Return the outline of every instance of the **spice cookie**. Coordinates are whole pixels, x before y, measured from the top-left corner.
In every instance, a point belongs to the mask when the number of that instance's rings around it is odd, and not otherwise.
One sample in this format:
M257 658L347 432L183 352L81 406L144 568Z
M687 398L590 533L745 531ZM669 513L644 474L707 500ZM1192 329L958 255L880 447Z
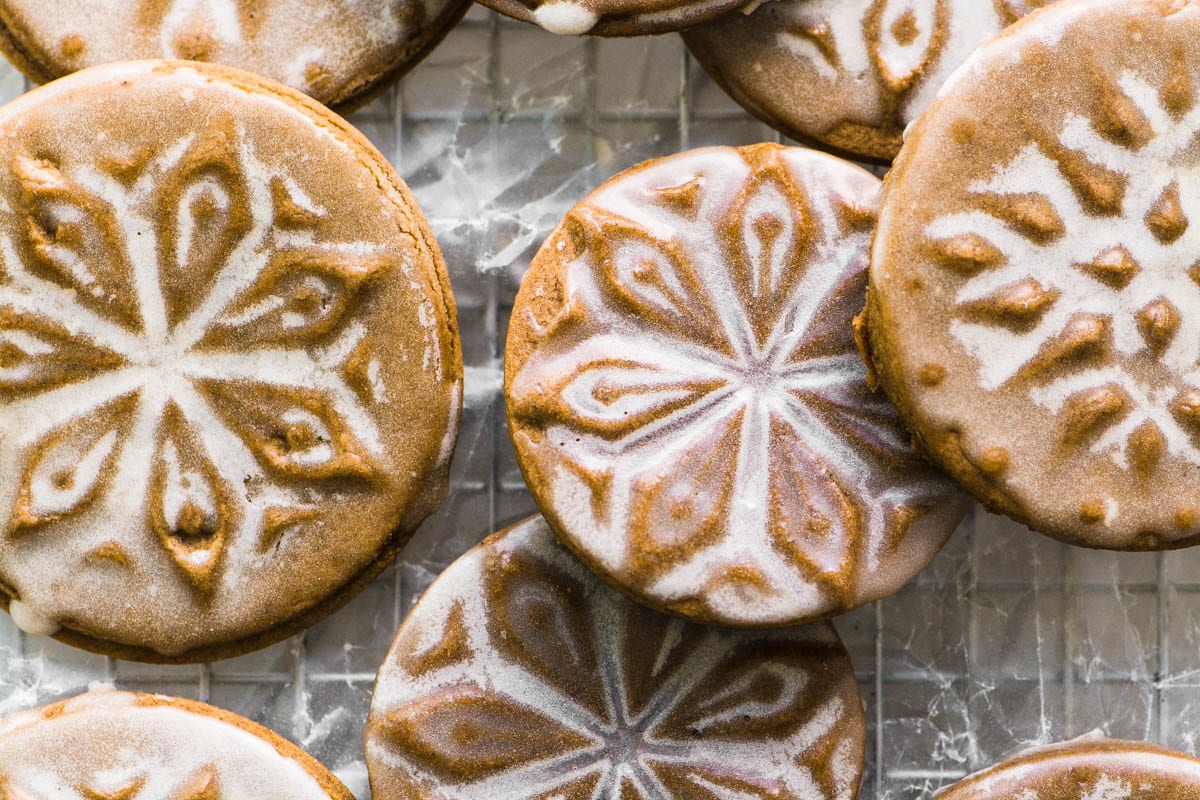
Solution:
M88 66L135 59L176 58L219 63L255 72L307 93L322 102L345 111L362 104L410 69L440 42L470 6L469 0L0 0L0 49L25 74L40 84Z
M1200 3L1169 0L1071 0L1033 14L981 49L917 123L888 179L873 254L868 311L869 345L880 381L926 449L985 503L1034 528L1072 543L1116 549L1160 549L1192 544L1200 534L1200 229L1200 187L1192 177L1200 162L1195 142L1200 126Z
M889 162L899 150L905 128L933 98L946 78L979 44L1046 0L776 0L760 3L751 14L733 13L683 32L684 41L709 75L736 101L760 119L789 136L876 161Z
M703 622L748 626L788 625L835 614L896 591L933 558L964 514L967 503L951 482L913 451L892 407L869 391L850 325L862 302L879 181L858 167L814 151L767 144L741 148L705 148L645 163L610 180L574 208L538 252L516 298L506 349L506 387L510 425L518 458L534 497L558 535L594 569L641 602Z
M744 6L749 0L478 0L483 4L509 17L538 25L550 32L563 35L640 36L674 32L695 24L713 19L727 12Z
M742 632L696 625L636 605L600 581L559 545L545 521L536 517L486 540L450 566L432 585L404 622L380 671L366 731L367 762L375 800L529 800L549 798L696 799L853 800L864 768L865 719L851 664L833 628L826 623L767 632Z
M976 774L937 794L937 800L1136 800L1200 800L1200 760L1147 743L1106 739L1098 733L1066 742L1028 750Z
M390 562L415 527L442 499L458 423L462 368L453 303L442 259L418 207L386 160L349 125L301 94L247 73L186 62L138 62L93 68L28 94L0 111L0 598L21 627L99 652L146 660L194 661L229 656L269 644L310 624L343 603Z
M7 800L321 800L353 800L353 795L325 768L294 745L249 720L201 703L162 696L98 690L40 709L18 714L0 721L0 798Z

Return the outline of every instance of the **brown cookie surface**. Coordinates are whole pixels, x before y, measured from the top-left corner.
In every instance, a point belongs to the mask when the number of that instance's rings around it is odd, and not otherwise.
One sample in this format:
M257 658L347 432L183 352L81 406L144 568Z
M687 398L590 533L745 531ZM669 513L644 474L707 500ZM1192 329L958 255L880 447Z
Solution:
M333 610L380 570L444 495L461 397L461 355L445 267L419 210L392 168L357 132L311 99L247 73L181 62L138 62L90 69L25 96L0 111L0 460L0 586L13 617L24 629L125 658L199 660L236 654L284 637Z
M469 7L469 0L0 0L0 49L34 81L45 82L83 68L116 61L158 58L177 58L218 63L254 72L296 88L331 106L342 108L358 106L410 69L440 41Z
M1200 796L1200 760L1149 743L1113 740L1094 734L1069 741L1028 750L969 777L936 795L937 800L1177 800L1197 800Z
M380 671L367 728L367 761L375 800L434 798L441 800L529 800L545 798L696 799L853 800L864 768L865 717L850 661L833 628L826 623L767 632L743 632L695 625L636 605L598 579L561 546L542 518L533 518L486 540L443 571L405 620Z
M536 24L553 33L564 35L640 36L673 32L712 19L746 4L747 0L478 0L483 4L509 17Z
M510 324L506 353L506 396L516 454L536 501L562 540L600 574L644 603L700 621L751 627L790 624L832 615L895 591L931 561L964 513L966 500L941 473L913 452L893 408L867 389L867 375L855 349L851 322L862 301L879 181L840 159L804 149L759 145L745 148L705 148L645 163L604 184L575 207L544 244L521 285Z
M0 797L10 800L265 800L353 800L353 795L325 768L294 745L249 720L205 704L166 696L95 690L65 701L0 720Z
M1072 0L1033 14L979 51L916 125L887 180L872 261L868 311L869 343L880 380L926 448L985 503L1043 532L1074 543L1117 549L1169 548L1193 543L1200 532L1200 273L1196 268L1200 246L1200 196L1191 175L1200 163L1195 137L1200 127L1200 4L1165 0Z
M979 44L1046 0L766 0L748 14L732 13L682 32L683 39L708 73L744 108L787 135L871 160L890 161L899 150L905 129L931 101L945 80Z

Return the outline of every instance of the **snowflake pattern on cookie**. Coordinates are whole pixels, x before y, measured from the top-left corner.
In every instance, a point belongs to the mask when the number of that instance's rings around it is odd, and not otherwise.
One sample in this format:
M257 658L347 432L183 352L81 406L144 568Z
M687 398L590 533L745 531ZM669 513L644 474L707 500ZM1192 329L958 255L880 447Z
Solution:
M98 780L84 782L70 789L60 786L55 787L54 795L44 794L38 791L25 789L0 774L0 800L152 800L223 800L226 796L221 792L215 769L211 764L199 770L178 789L165 795L151 791L144 791L148 780L144 777L105 783Z
M366 735L373 794L380 800L403 797L472 800L708 798L712 800L851 800L861 777L865 723L849 660L831 627L825 624L760 633L697 626L638 606L601 582L559 545L543 519L535 518L487 540L441 574L402 626L380 673Z
M517 335L533 338L531 356L510 371L509 403L518 451L542 508L571 546L637 597L696 619L736 624L785 624L848 608L899 588L895 574L887 591L870 584L902 547L925 547L923 566L949 534L962 510L950 485L911 451L892 408L870 393L851 332L851 319L861 305L877 184L872 177L835 159L796 149L764 147L695 151L620 177L575 208L538 257L549 263L565 251L561 306L548 321L520 317L545 289L524 287L514 314Z
M0 721L0 800L261 800L349 800L352 796L331 774L296 747L249 721L206 705L170 697L96 689L58 703L9 716Z
M943 264L967 277L955 296L957 315L950 331L978 363L980 388L990 392L1015 381L1026 387L1029 399L1062 418L1057 436L1062 447L1106 454L1119 466L1149 477L1166 455L1200 466L1200 319L1182 310L1200 307L1200 226L1190 225L1200 214L1200 191L1173 166L1191 149L1200 126L1200 114L1187 83L1153 87L1135 70L1117 76L1092 117L1068 113L1057 131L1027 145L1011 162L997 167L993 177L971 184L978 208L937 218L927 229L931 250ZM1111 224L1095 225L1097 216L1111 219Z
M127 537L152 536L202 598L211 593L234 542L253 539L255 552L268 553L283 532L316 514L310 488L334 481L370 482L387 461L369 406L388 399L364 321L356 317L357 296L364 287L397 266L397 256L367 242L317 240L311 225L325 214L291 176L267 169L231 118L143 158L64 170L51 161L18 151L9 165L19 184L17 224L0 235L0 399L6 418L23 422L12 443L24 451L12 507L7 514L7 537L54 536L103 506L126 505L147 517L93 551L95 558L130 567L143 546ZM254 503L242 481L255 486Z

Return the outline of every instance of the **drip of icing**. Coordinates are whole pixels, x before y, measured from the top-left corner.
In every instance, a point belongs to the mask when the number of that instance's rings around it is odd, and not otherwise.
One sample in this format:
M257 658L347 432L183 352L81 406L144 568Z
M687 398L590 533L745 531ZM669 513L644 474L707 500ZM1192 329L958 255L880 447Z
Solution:
M536 23L549 32L561 35L580 35L586 33L594 27L599 19L599 14L576 3L559 1L546 3L538 7L533 13Z
M61 626L57 621L34 610L20 601L12 600L9 606L9 613L16 626L27 634L38 636L51 636L58 632Z

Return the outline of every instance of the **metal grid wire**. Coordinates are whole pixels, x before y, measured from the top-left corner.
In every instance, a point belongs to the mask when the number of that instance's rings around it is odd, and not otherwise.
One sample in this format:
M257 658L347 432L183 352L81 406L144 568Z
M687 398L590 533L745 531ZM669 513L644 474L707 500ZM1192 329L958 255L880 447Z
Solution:
M406 177L430 218L451 268L464 340L468 397L449 501L423 528L395 566L342 611L306 633L258 653L218 664L171 668L114 661L20 634L5 617L0 623L0 710L11 711L78 691L97 679L132 690L165 692L208 701L253 718L302 744L338 772L360 797L368 797L360 736L377 667L402 616L441 568L493 530L534 511L511 452L499 389L505 330L520 276L542 238L572 204L605 178L644 159L704 144L742 144L779 138L727 100L688 56L677 36L618 41L556 37L476 8L436 52L398 87L352 118ZM839 618L836 623L853 657L871 725L862 798L926 798L935 789L1026 745L1079 735L1100 726L1115 736L1152 740L1194 752L1200 723L1200 577L1200 553L1117 555L1063 546L976 509L934 564L897 596ZM7 100L26 88L15 71L0 71L0 93Z

